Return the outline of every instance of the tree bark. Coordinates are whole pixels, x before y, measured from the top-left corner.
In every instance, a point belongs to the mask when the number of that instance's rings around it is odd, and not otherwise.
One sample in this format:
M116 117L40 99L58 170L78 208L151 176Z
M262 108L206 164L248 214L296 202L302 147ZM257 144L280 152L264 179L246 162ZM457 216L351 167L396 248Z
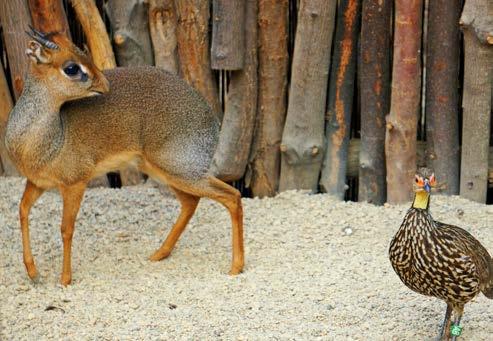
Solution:
M391 18L392 0L363 0L362 9L359 76L359 87L361 94L361 147L359 157L359 185L358 200L379 205L384 203L386 199L385 137L385 117L388 113L390 104L390 65L391 43Z
M464 30L464 88L462 105L463 109L462 157L461 166L460 195L474 201L485 203L487 194L488 162L488 150L490 135L490 117L492 101L493 67L493 47L483 44L483 40L488 43L488 39L481 39L481 32L488 31L482 23L493 17L493 4L485 0L466 0L461 20Z
M293 57L290 89L287 115L280 148L282 153L281 160L280 191L292 189L309 189L316 192L324 146L324 119L328 73L329 69L332 35L334 27L336 0L301 0L298 14L298 20Z
M214 79L210 65L208 22L209 22L209 0L181 0L175 2L178 18L177 35L179 60L183 76L189 84L199 91L209 103L214 111L220 116L221 110L218 97L217 85Z
M17 100L22 91L24 78L27 71L28 62L25 52L30 38L26 35L25 31L31 23L31 19L26 0L10 0L8 1L0 1L0 19L3 29L4 41L9 63L11 77L13 85L14 95Z
M9 114L13 106L12 100L2 64L0 61L0 149L1 169L1 173L6 176L18 176L20 175L15 166L10 159L4 143L6 125L8 120Z
M250 166L247 173L247 184L251 189L253 195L259 197L274 196L278 190L280 166L280 146L286 113L288 58L288 0L260 0L258 16L258 40L259 44L258 57L259 65L257 118L252 148Z
M493 2L490 0L465 0L465 4L460 19L460 25L468 29L473 31L476 36L482 44L486 44L493 45Z
M338 10L334 44L335 48L332 59L329 87L328 111L325 131L327 143L320 180L320 187L322 191L336 196L342 200L347 187L346 180L347 159L352 109L353 105L354 83L356 64L356 53L359 30L360 0L340 0Z
M238 70L242 69L244 64L245 42L245 0L213 0L213 8L211 58L211 65L213 69L234 70Z
M246 30L244 68L238 71L232 71L225 103L225 109L221 132L213 163L214 173L221 179L225 181L239 180L244 175L249 156L257 108L257 8L257 0L247 0L245 6L245 22Z
M67 19L63 5L62 0L28 0L33 25L36 29L46 33L53 32L57 32L70 38L71 37Z
M177 39L176 35L177 23L177 16L173 0L149 0L149 25L153 48L155 65L164 69L171 73L175 74L179 74L179 68L177 50Z
M421 44L422 11L423 5L422 0L409 1L405 0L395 0L395 9L394 53L393 64L392 88L390 113L387 117L385 149L386 153L387 185L387 200L391 203L402 203L412 200L412 182L416 169L417 120L420 112L421 70L421 58L420 54Z
M116 62L107 31L94 1L74 0L70 0L75 11L77 18L81 25L87 40L88 45L95 65L102 70L116 68Z
M118 66L153 65L153 55L149 30L148 4L141 0L130 0L125 1L115 0L109 0L104 7L111 24L116 58Z
M427 47L426 86L426 128L427 150L427 165L433 169L435 173L447 186L443 193L451 195L459 193L459 119L458 115L459 57L460 42L459 21L461 6L461 0L434 0L429 2Z
M363 139L352 138L349 143L348 160L347 175L351 177L357 177L361 169L359 166L360 162L361 150L363 147ZM417 145L416 168L423 167L427 165L426 156L426 141L417 141ZM493 146L489 148L488 174L489 187L493 187ZM446 184L444 184L441 177L436 173L438 184L439 182L440 191L446 190Z

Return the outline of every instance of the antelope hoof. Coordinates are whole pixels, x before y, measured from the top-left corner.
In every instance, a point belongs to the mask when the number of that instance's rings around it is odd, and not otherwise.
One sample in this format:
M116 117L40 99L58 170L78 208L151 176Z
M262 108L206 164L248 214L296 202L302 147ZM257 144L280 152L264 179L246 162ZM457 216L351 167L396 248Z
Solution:
M27 273L29 277L32 281L37 282L38 278L38 274L35 264L34 266L34 262L30 261L32 262L25 262L25 265Z
M170 255L171 251L169 250L162 250L158 249L154 254L149 257L150 261L155 262L160 261L166 258Z
M62 274L60 283L64 286L69 286L67 285L71 284L71 274Z
M236 275L237 275L243 272L243 264L239 265L232 265L230 272L229 270L229 275L233 276Z

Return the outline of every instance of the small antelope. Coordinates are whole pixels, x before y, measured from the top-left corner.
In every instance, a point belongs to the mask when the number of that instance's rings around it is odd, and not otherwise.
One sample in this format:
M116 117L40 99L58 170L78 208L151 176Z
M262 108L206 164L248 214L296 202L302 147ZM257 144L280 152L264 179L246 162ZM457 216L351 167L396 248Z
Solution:
M63 242L63 261L61 284L71 284L71 247L75 221L87 183L94 177L116 170L129 163L137 164L140 170L161 182L168 184L181 204L181 213L161 247L149 259L153 261L162 260L169 255L193 214L201 197L208 197L222 204L229 210L232 222L233 256L230 274L237 274L242 271L244 263L242 206L240 192L213 176L211 163L219 135L219 122L207 103L197 92L176 76L154 67L118 68L102 72L97 69L86 52L81 51L64 36L56 33L46 34L32 29L28 33L33 40L29 42L26 53L30 60L30 65L21 96L10 114L6 130L5 142L10 155L20 172L28 178L20 206L20 217L24 263L30 278L35 280L37 273L30 246L28 218L31 207L45 190L55 188L59 190L63 199L63 216L61 226Z

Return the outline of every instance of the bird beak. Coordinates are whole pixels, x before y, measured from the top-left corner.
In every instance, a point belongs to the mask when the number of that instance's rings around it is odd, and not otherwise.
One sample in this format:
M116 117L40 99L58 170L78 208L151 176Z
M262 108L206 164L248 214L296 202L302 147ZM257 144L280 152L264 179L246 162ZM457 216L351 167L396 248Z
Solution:
M424 187L425 191L428 193L430 193L431 189L431 187L429 183L427 182L429 181L426 181Z

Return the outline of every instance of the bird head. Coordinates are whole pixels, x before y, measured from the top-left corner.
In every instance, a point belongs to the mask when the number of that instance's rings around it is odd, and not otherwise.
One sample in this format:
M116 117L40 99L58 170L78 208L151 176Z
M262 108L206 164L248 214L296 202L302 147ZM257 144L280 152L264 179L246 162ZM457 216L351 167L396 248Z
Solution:
M424 168L419 168L415 176L413 187L414 191L417 192L425 191L430 194L432 188L436 186L436 179L434 174L433 171L427 168L423 167Z

